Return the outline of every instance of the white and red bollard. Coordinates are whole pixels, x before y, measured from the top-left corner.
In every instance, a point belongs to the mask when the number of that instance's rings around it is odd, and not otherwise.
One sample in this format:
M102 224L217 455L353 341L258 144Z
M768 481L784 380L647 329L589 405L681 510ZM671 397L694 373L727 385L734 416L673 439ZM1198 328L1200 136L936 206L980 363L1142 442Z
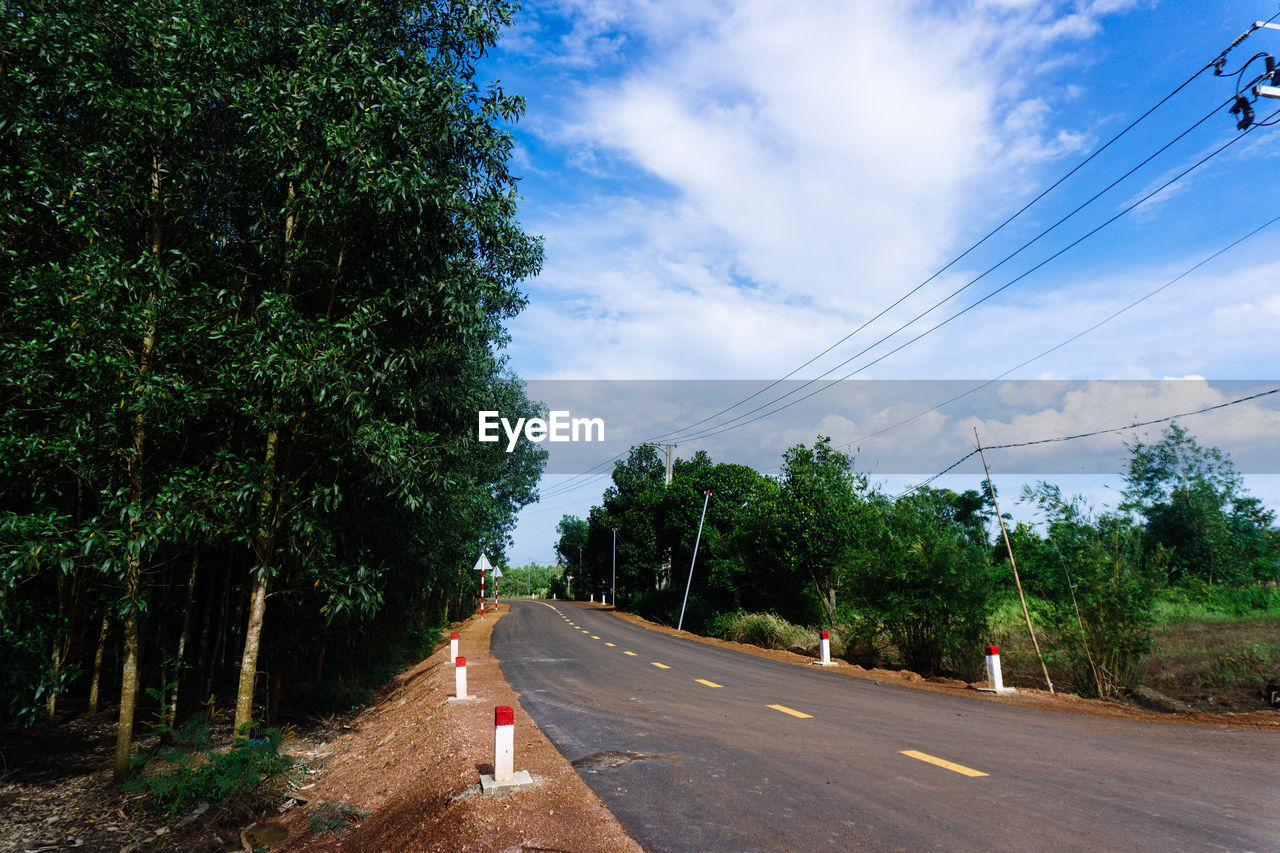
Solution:
M514 771L514 713L512 708L498 705L495 709L494 751L493 775L481 775L482 791L487 793L495 788L523 785L532 783L532 779L528 771Z
M514 716L512 708L504 706L500 706L495 709L494 757L494 769L493 776L495 781L501 782L510 780L514 774Z
M458 657L458 653L459 637L457 632L451 632L450 641L450 654L449 659L452 661L456 661Z
M455 658L455 694L454 698L459 700L469 698L467 692L466 661L465 657L460 656Z
M813 661L814 665L831 666L836 665L831 661L830 654L830 646L829 631L823 630L820 637L820 657L818 661Z
M988 677L988 681L991 686L984 691L998 694L1014 692L1014 688L1006 688L1003 684L998 646L988 645L983 647Z
M484 616L485 599L484 572L481 570L480 583L480 615Z

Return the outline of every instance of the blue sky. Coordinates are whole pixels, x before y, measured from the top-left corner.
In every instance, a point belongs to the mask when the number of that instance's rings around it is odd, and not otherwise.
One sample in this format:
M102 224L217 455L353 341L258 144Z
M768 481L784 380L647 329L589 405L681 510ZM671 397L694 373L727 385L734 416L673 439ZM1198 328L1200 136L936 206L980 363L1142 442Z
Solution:
M529 111L513 129L525 228L546 238L545 270L526 284L530 307L511 323L510 365L528 379L779 379L857 328L972 245L1211 60L1255 21L1277 13L1275 2L1134 0L783 3L571 0L527 3L480 74L527 98ZM1277 128L1259 128L1120 219L943 328L856 375L876 379L989 379L1063 341L1168 281L1274 216L1280 170ZM1277 224L1076 342L1009 374L1015 379L1280 379ZM815 378L973 279L1194 124L1234 93L1236 81L1206 73L1039 203L880 320L796 375ZM835 373L841 376L1039 264L1239 134L1223 109L1068 221L905 332ZM584 482L574 491L548 477L544 502L524 511L509 559L550 561L555 521L598 502L603 481ZM1019 424L1027 439L1126 422L1140 407L1103 397L1047 404L1042 417ZM1239 408L1187 428L1225 446L1275 426L1271 410ZM1280 54L1280 31L1260 30L1230 54L1230 72L1259 50ZM1257 477L1249 485L1274 507L1280 492L1273 478ZM1110 484L1092 478L1079 486L1100 493ZM1280 101L1261 101L1260 118L1280 106ZM1158 414L1159 400L1148 400L1142 414Z

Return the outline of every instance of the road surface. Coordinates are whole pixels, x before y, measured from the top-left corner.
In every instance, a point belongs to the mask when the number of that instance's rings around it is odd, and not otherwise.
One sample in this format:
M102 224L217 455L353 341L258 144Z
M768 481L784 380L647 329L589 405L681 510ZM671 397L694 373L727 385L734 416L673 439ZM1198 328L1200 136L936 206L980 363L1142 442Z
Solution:
M1003 704L997 700L909 690L812 667L790 665L647 630L587 604L510 600L511 611L494 627L491 648L523 706L635 839L648 850L1003 849L1280 850L1280 736L1265 731L1171 725L1070 715Z

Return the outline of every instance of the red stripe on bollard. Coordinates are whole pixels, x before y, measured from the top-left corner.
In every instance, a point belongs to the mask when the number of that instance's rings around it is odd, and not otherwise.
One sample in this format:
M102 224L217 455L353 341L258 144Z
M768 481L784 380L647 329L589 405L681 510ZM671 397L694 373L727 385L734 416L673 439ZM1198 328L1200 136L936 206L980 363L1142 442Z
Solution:
M456 658L455 665L458 667L466 667L466 659L463 655Z
M988 645L984 647L984 651L986 656L993 656L999 654L999 650L998 646L992 645Z
M512 708L504 706L498 706L495 710L495 726L514 725L514 713Z
M456 640L460 637L459 636L457 632L451 632L451 635L450 639L452 640Z
M829 632L825 630L821 632L821 639L825 640L829 640Z

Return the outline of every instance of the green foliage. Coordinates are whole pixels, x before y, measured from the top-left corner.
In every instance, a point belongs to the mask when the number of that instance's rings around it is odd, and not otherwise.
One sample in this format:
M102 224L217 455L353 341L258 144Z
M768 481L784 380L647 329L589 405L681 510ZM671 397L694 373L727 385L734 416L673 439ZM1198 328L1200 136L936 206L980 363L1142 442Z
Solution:
M768 649L809 651L817 647L819 640L818 631L793 624L771 613L750 613L743 611L722 614L713 620L708 634L727 640L755 645ZM833 652L839 654L833 645Z
M1172 582L1198 579L1208 583L1234 586L1275 577L1280 544L1273 526L1276 518L1243 490L1242 478L1228 456L1218 449L1202 447L1188 432L1175 423L1152 446L1139 442L1132 446L1122 509L1136 514L1144 523L1148 554L1160 553Z
M332 833L340 836L348 829L371 814L368 810L343 802L332 802L326 800L319 804L308 816L308 824L312 832L318 834Z
M204 800L229 816L249 815L281 793L290 780L295 760L279 752L284 737L278 729L265 729L255 737L237 736L226 750L212 749L208 724L202 716L195 715L176 731L162 731L173 736L173 745L161 748L154 754L137 759L137 765L124 786L126 791L145 795L150 805L162 814L177 815L190 810Z
M514 451L474 441L476 410L496 409L513 418L539 412L502 358L506 323L525 305L518 284L541 266L542 245L519 228L509 126L524 110L521 99L477 78L476 66L512 19L512 3L423 4L393 0L341 0L318 10L276 0L253 4L176 0L160 9L138 0L75 0L55 5L20 0L0 5L0 392L0 655L12 664L0 681L0 716L27 721L38 701L91 662L101 615L145 618L142 684L160 686L188 614L193 628L244 647L240 610L255 575L270 585L262 649L287 700L289 683L351 676L419 627L471 609L478 579L467 571L480 549L502 551L520 507L531 501L546 454L527 442ZM206 657L182 672L184 702L227 680L238 652ZM177 601L189 568L199 560L193 601ZM80 659L65 662L49 651L66 648Z
M1159 554L1144 554L1142 530L1125 516L1112 514L1090 515L1079 498L1065 499L1057 487L1041 482L1035 489L1027 488L1024 498L1035 502L1049 523L1044 548L1057 556L1062 579L1061 585L1047 589L1043 615L1050 638L1045 660L1066 672L1073 688L1084 694L1108 698L1117 696L1133 685L1138 665L1151 648L1156 596L1164 573Z
M844 571L851 565L855 548L872 517L867 500L868 482L866 476L853 471L851 458L831 448L829 437L820 437L811 449L798 444L783 453L783 470L773 512L775 533L772 543L781 569L791 575L793 583L811 585L823 610L826 625L836 624L838 609L837 595Z
M561 567L531 563L520 566L503 568L501 577L494 582L494 591L497 596L549 598L555 586L560 580Z
M1239 587L1209 586L1205 581L1188 581L1178 585L1167 587L1160 592L1155 607L1158 622L1166 624L1195 620L1224 620L1263 615L1280 615L1280 587L1257 584Z
M980 662L978 652L993 604L990 562L981 525L973 519L972 500L948 491L922 488L891 503L881 498L874 503L874 522L857 555L850 577L854 610L849 618L858 639L873 646L881 633L888 638L904 666L926 675L943 674L974 675Z

